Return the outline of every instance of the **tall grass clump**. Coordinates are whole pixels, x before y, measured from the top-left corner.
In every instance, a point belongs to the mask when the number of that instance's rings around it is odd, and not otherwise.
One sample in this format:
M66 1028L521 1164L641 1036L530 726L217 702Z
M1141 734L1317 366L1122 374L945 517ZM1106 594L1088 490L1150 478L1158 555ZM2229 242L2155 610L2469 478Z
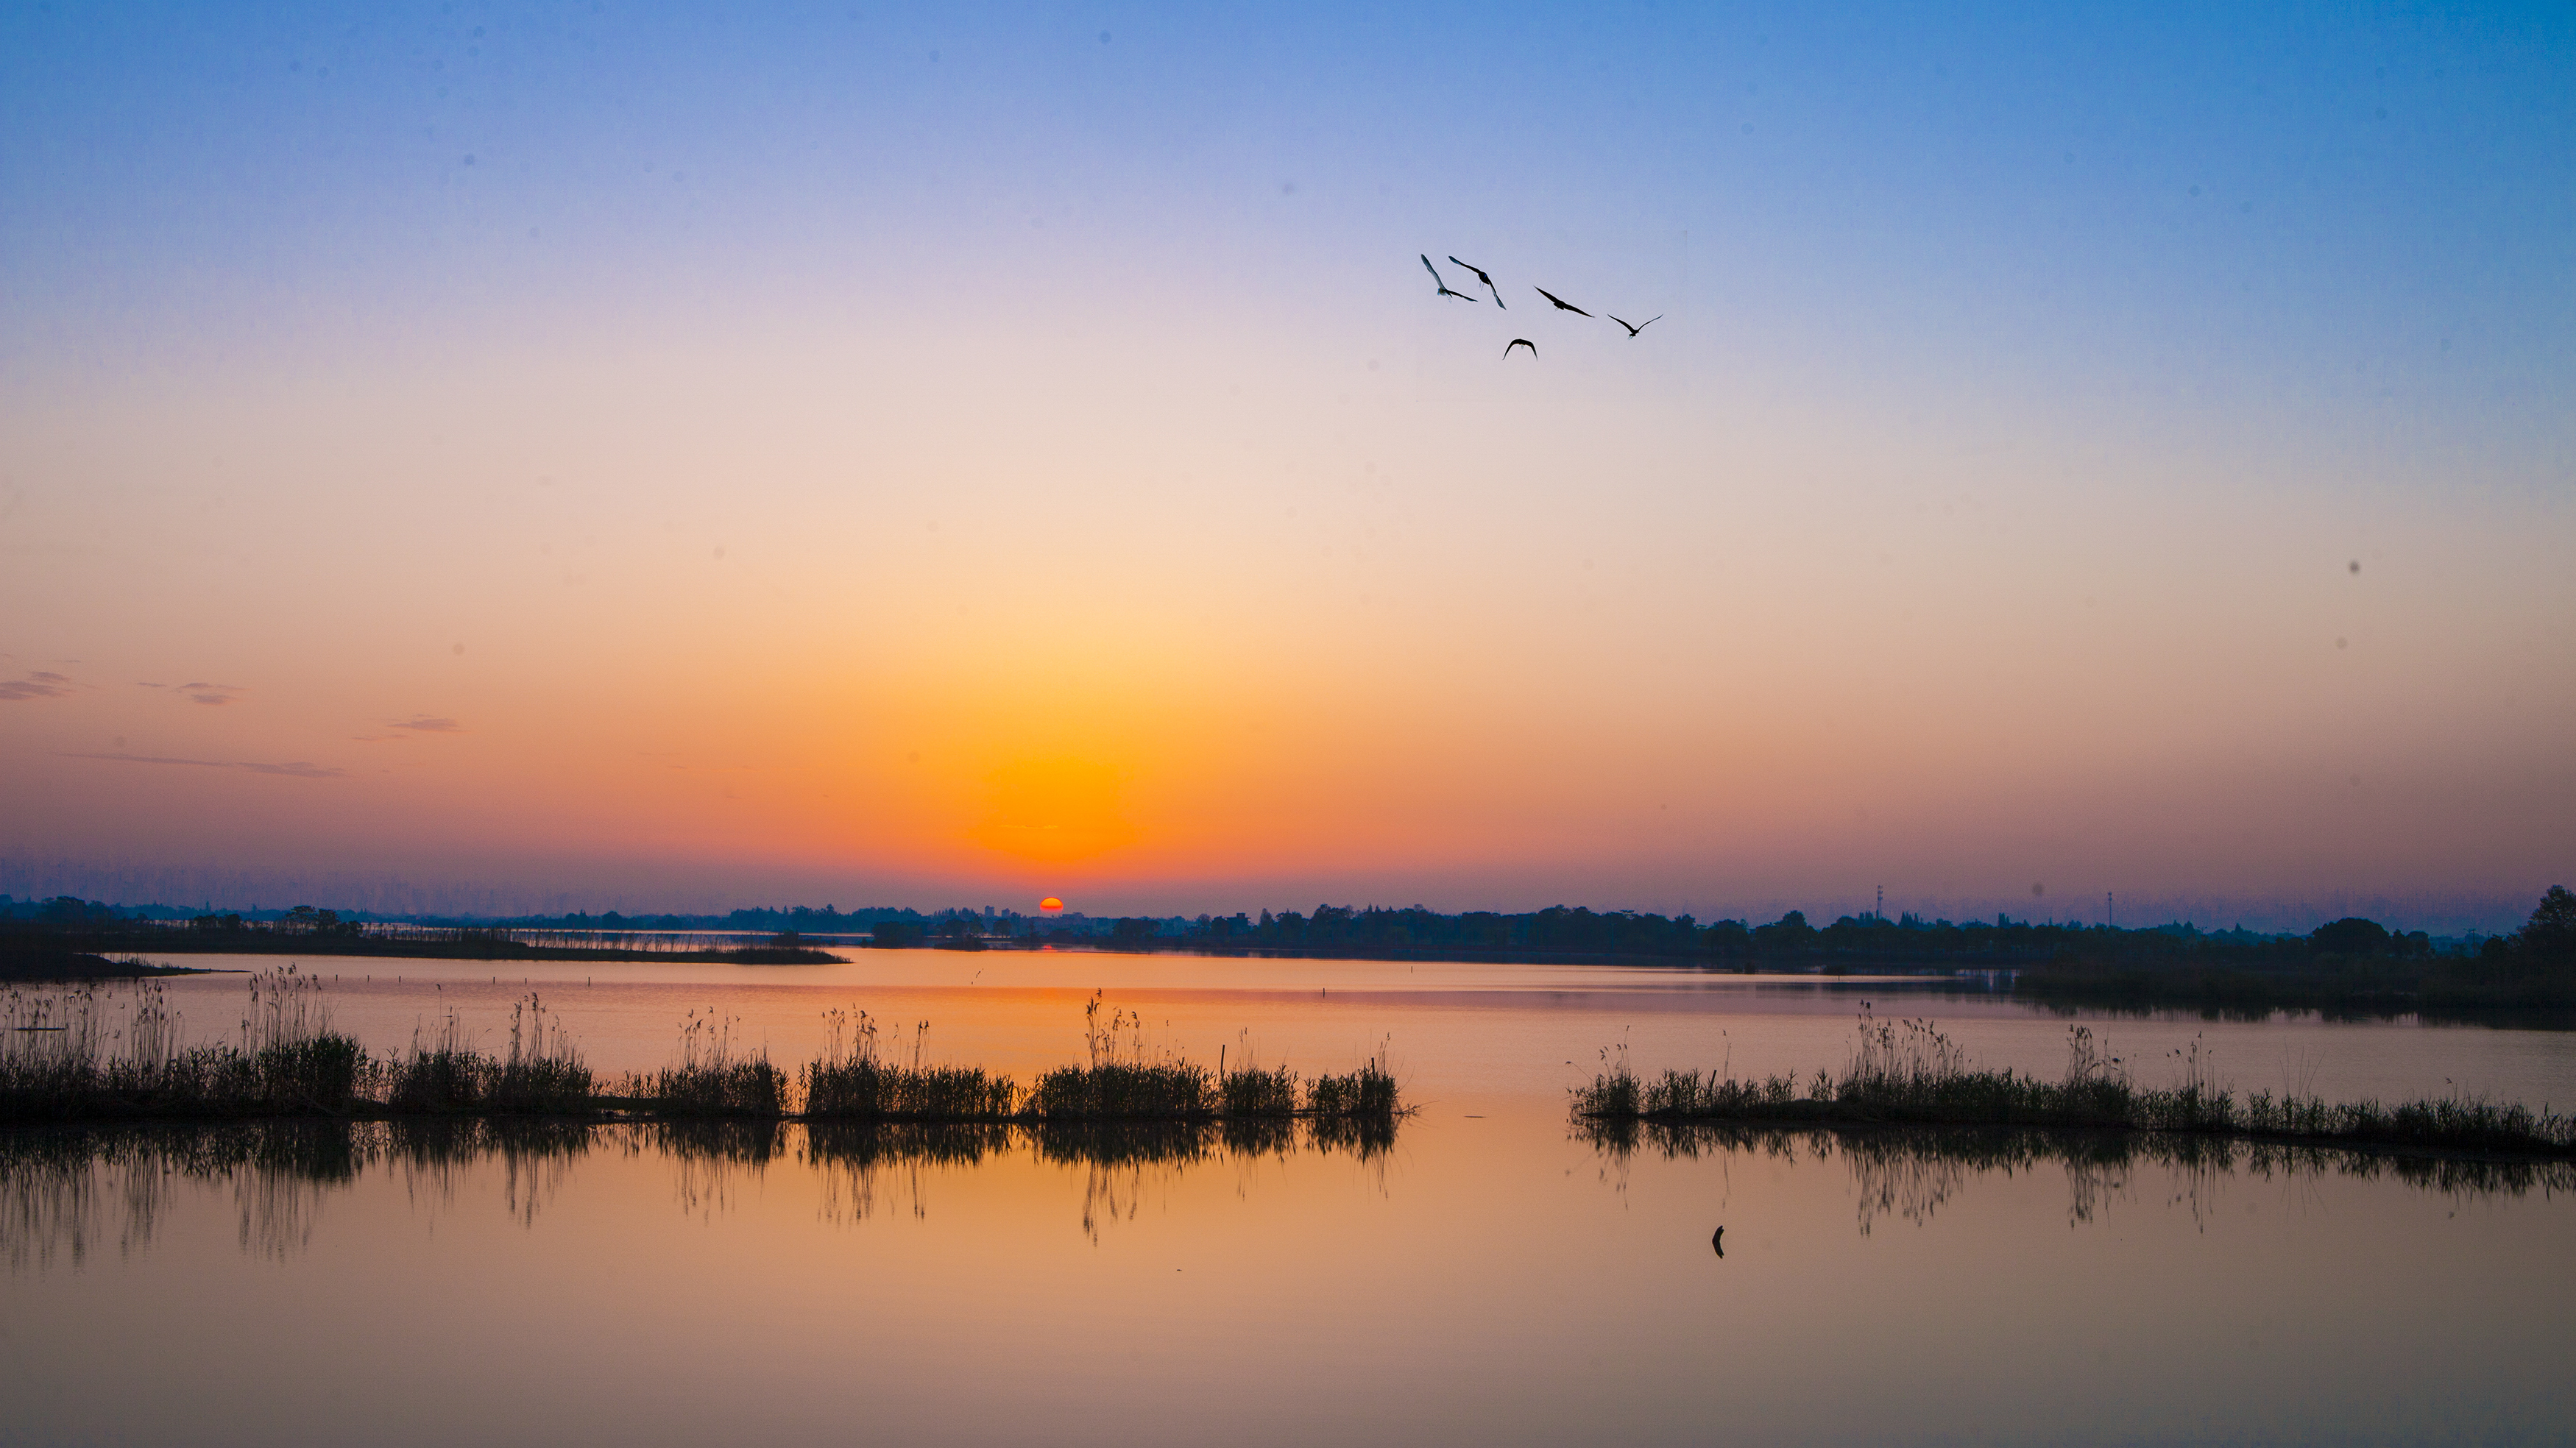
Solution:
M1614 1052L1606 1047L1602 1052L1603 1066L1590 1084L1571 1089L1572 1109L1576 1117L1626 1121L1639 1117L1644 1110L1641 1082L1627 1059L1626 1048L1623 1044ZM1681 1076L1688 1073L1668 1072L1668 1077Z
M95 986L86 986L60 993L11 990L0 998L0 1119L19 1121L66 1119L86 1114L82 1108L99 1106L110 1088L105 1077L112 1066L101 1059L103 1026Z
M349 1107L365 1057L356 1040L332 1030L329 1004L322 993L322 979L288 968L255 973L249 981L249 1005L243 1024L243 1048L249 1057L253 1091L264 1104L277 1110L337 1113Z
M1259 1117L1291 1117L1299 1110L1299 1079L1291 1069L1283 1066L1267 1070L1247 1066L1220 1072L1217 1082L1217 1105L1222 1114L1231 1119L1247 1119Z
M836 1008L824 1013L828 1040L824 1059L806 1064L801 1075L806 1116L849 1121L934 1122L992 1121L1011 1116L1018 1098L1017 1086L1006 1076L990 1076L980 1067L923 1065L922 1054L928 1023L919 1023L913 1031L909 1062L891 1060L881 1051L879 1027L866 1011L846 1012Z
M1403 1111L1397 1084L1382 1050L1349 1073L1320 1075L1307 1085L1305 1113L1320 1120L1391 1120Z
M1218 1101L1215 1078L1208 1069L1165 1052L1158 1059L1145 1044L1140 1016L1115 1008L1104 1020L1099 993L1085 1007L1086 1065L1053 1068L1039 1078L1029 1097L1028 1113L1050 1122L1129 1120L1178 1120L1214 1116Z
M471 1111L479 1104L482 1058L472 1049L452 1008L440 1032L426 1044L417 1025L408 1052L396 1052L383 1064L384 1099L390 1109L407 1113L436 1114Z
M1299 1080L1295 1073L1284 1065L1271 1069L1260 1068L1247 1031L1239 1034L1237 1044L1245 1051L1241 1063L1228 1070L1223 1049L1220 1053L1216 1091L1219 1110L1230 1122L1249 1122L1259 1118L1292 1118L1299 1110Z
M365 1066L365 1055L354 1040L333 1031L319 980L290 968L254 974L237 1043L183 1046L182 1022L162 986L151 983L104 990L93 984L57 991L12 991L0 999L0 1121L53 1121L150 1117L201 1118L269 1114L335 1114L349 1110Z
M385 1108L408 1114L579 1114L598 1106L594 1073L582 1059L559 1015L550 1015L537 993L513 1004L506 1055L495 1057L473 1049L452 1009L439 1035L426 1044L416 1029L409 1053L395 1053L383 1064Z
M784 1114L787 1076L762 1053L755 1055L737 1052L732 1037L739 1018L692 1011L681 1025L681 1060L656 1072L629 1074L621 1094L638 1104L670 1115L774 1117Z

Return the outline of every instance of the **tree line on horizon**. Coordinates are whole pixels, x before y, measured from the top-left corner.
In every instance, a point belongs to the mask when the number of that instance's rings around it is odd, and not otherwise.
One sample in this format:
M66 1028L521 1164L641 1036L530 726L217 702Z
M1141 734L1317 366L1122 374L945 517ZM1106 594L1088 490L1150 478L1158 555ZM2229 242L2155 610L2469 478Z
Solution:
M2149 964L2222 961L2240 965L2292 965L2320 959L2430 960L2439 952L2427 932L2395 930L2362 917L2345 917L2303 934L2201 929L2188 923L2133 928L2011 919L1958 922L1916 916L1846 915L1818 928L1796 909L1765 925L1730 919L1702 925L1692 917L1559 906L1527 913L1475 912L1443 914L1418 906L1400 909L1322 905L1313 912L1201 917L1178 930L1148 918L1119 919L1110 934L1115 943L1133 947L1410 956L1429 953L1605 955L1735 961L1765 958L2012 964L2062 960ZM2520 953L2549 961L2576 954L2576 896L2554 886L2520 933L2483 939L2478 952L2489 958Z
M1312 910L1196 917L1038 918L1015 911L961 907L926 913L905 906L740 908L721 915L589 913L501 918L405 917L410 924L558 930L732 930L815 935L872 934L884 945L992 935L1123 948L1399 957L1505 955L1616 956L1724 963L1784 958L1865 963L2083 963L2109 966L2206 965L2289 968L2317 960L2428 961L2440 953L2426 932L2396 930L2362 917L2345 917L2303 934L2201 929L2185 922L2135 928L2011 919L1953 921L1915 916L1845 915L1820 928L1795 909L1766 924L1563 906L1518 913L1321 905ZM91 928L127 921L187 922L199 929L283 928L294 933L354 933L375 916L300 905L286 910L193 914L165 906L116 907L67 896L24 902L0 896L0 920L22 925ZM2489 963L2576 961L2576 895L2553 885L2519 931L2478 941L2474 954Z

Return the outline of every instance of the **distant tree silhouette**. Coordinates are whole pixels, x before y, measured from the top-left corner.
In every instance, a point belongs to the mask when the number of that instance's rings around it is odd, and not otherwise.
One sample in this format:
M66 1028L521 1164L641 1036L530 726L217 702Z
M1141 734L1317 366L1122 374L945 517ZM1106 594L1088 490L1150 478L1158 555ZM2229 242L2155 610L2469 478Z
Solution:
M1754 928L1751 932L1756 949L1768 952L1787 953L1800 950L1812 944L1817 934L1807 921L1802 911L1790 910L1774 923Z
M2576 895L2562 885L2552 885L2515 938L2520 951L2536 961L2555 963L2576 963Z
M2349 957L2366 957L2390 953L2391 933L2374 921L2357 917L2346 917L2316 928L2309 937L2310 947L2315 953Z

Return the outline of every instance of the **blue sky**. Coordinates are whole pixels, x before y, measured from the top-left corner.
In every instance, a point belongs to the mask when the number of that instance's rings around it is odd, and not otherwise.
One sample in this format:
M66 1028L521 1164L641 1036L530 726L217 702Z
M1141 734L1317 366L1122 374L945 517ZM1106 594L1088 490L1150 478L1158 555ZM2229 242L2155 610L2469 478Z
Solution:
M780 8L752 17L653 6L401 7L11 7L1 161L15 356L111 317L162 341L379 318L415 323L606 299L625 309L940 284L1006 293L1098 277L1157 299L1225 283L1348 297L1415 234L1466 235L1500 250L1527 233L1692 234L1693 296L1713 312L1875 345L1911 363L1938 348L2042 378L2119 340L2121 387L2187 357L2200 388L2357 392L2393 385L2472 410L2563 391L2576 189L2567 93L2576 29L2562 9L2246 13L2242 7L2012 11L1661 7L1168 14L1071 6L937 15L842 5Z

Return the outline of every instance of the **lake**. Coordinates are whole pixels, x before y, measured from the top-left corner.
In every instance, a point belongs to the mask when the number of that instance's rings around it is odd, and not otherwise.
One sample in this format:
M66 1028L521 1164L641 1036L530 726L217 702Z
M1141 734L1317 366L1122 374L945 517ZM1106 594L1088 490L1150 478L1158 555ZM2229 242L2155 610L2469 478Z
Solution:
M661 1065L693 1010L791 1066L820 1048L823 1010L858 1005L923 1057L1029 1074L1080 1057L1087 1000L1136 1011L1152 1048L1329 1071L1383 1051L1422 1110L1385 1143L1286 1134L861 1131L799 1127L300 1127L13 1133L1 1148L0 1443L192 1441L911 1442L2546 1442L2576 1431L2566 1326L2576 1294L2576 1197L2568 1170L2140 1141L1955 1133L1585 1135L1568 1124L1564 1092L1606 1060L1762 1072L1840 1067L1859 1012L1935 1019L1982 1063L2056 1074L2070 1024L2086 1025L2154 1086L2194 1042L2239 1089L2390 1098L2459 1090L2561 1107L2576 1100L2576 1034L2473 1026L2056 1014L1915 981L1745 977L1661 970L1004 953L858 952L837 966L621 965L512 971L474 962L319 961L338 1026L382 1050L446 1021L496 1047L513 1001L535 991L606 1071ZM238 976L172 982L193 1031L221 1036L239 1016Z

